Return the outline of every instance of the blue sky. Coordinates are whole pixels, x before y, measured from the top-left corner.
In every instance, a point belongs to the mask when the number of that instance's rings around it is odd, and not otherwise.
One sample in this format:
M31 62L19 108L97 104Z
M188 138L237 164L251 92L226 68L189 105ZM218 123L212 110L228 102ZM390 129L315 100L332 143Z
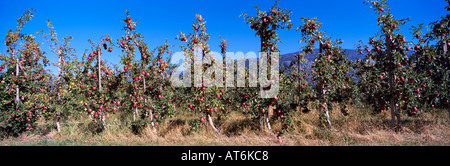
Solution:
M173 51L179 51L178 46L185 43L175 40L180 31L187 33L192 32L191 27L197 13L202 15L207 22L206 32L211 36L209 43L213 50L219 52L219 35L228 40L228 51L233 52L241 51L245 53L251 51L257 52L259 48L259 41L254 32L239 15L244 12L250 15L256 15L255 5L266 11L275 2L271 0L240 0L220 1L208 0L186 1L181 0L137 1L130 0L124 1L81 1L26 1L1 0L0 5L0 43L1 41L0 52L6 54L6 49L4 42L4 37L9 29L14 29L17 24L16 21L27 9L36 8L33 19L24 27L23 32L30 34L42 30L48 32L46 24L47 18L52 21L59 38L65 37L71 34L74 38L69 46L76 49L79 56L90 47L87 39L98 40L104 33L112 36L114 41L125 33L120 29L125 25L121 20L126 16L125 10L129 10L133 19L141 23L135 28L144 35L148 44L153 48L164 43L167 38L169 43L175 45ZM344 40L343 48L353 48L358 40L366 41L378 31L376 15L368 5L364 5L362 0L348 0L344 1L326 0L309 1L299 0L281 0L279 4L281 8L286 8L292 11L291 19L294 26L292 30L280 30L279 35L283 43L278 44L282 54L294 52L300 50L300 46L298 42L300 38L300 32L295 31L295 27L301 26L301 17L316 17L323 23L321 29L336 38L340 38ZM437 20L449 13L443 9L447 4L445 0L390 0L390 7L396 18L411 18L410 22L403 26L401 31L408 39L412 38L409 28L422 22L426 25L431 21ZM114 48L113 53L106 54L109 62L119 63L120 48ZM55 55L50 53L46 56L52 61L56 61ZM49 47L45 44L43 48L45 50Z

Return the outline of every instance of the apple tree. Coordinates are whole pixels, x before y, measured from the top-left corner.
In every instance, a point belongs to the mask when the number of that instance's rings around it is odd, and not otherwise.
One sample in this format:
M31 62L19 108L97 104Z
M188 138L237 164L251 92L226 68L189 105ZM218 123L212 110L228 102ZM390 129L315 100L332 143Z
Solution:
M173 89L170 83L168 73L170 57L164 59L162 55L171 53L169 49L171 46L167 42L153 50L149 51L149 47L144 41L144 36L136 30L137 21L133 21L127 10L127 16L123 21L127 24L122 30L126 33L118 42L123 54L121 60L123 66L123 70L121 73L120 85L123 92L119 92L122 97L122 107L126 110L133 111L134 119L135 123L142 123L145 128L149 124L153 127L153 131L156 133L156 126L166 118L172 116L175 110L175 108L172 102L174 96ZM135 59L136 55L140 55L140 60ZM137 116L141 117L141 119L137 120ZM155 50L158 55L155 56ZM135 54L137 50L139 54Z
M317 21L317 18L309 19L311 18L302 18L304 24L296 29L302 31L302 39L306 44L303 48L303 53L312 53L316 56L311 67L311 73L312 79L315 83L315 93L311 94L310 97L316 100L315 104L318 105L320 118L318 118L330 128L332 127L329 113L332 109L332 103L334 102L339 104L344 115L348 114L346 107L350 103L353 91L352 86L351 87L353 80L349 74L349 73L352 68L351 61L348 60L347 55L343 52L341 47L342 41L341 39L337 39L333 42L331 37L327 37L324 31L320 31L319 29L323 23ZM317 54L313 51L315 46L316 40L319 45L319 51ZM323 112L322 109L326 109Z
M362 46L358 48L367 48L368 52L367 56L363 62L371 64L365 64L368 69L369 74L372 84L367 86L372 86L372 92L366 91L371 97L371 103L378 103L380 107L376 110L383 110L387 108L391 109L391 125L392 127L401 125L400 112L398 108L399 100L401 96L407 95L400 91L403 89L401 85L396 82L397 78L401 79L402 77L406 77L408 72L407 66L405 66L407 59L406 54L410 48L404 36L399 31L401 26L405 24L409 19L400 19L402 20L395 19L389 8L386 0L380 1L366 1L363 3L370 5L378 16L377 21L380 29L376 35L370 39L371 50L367 47Z
M114 93L107 93L111 91L111 90L108 86L109 81L113 78L113 71L110 67L106 65L104 60L101 59L103 54L103 49L111 52L114 45L110 36L108 35L104 35L99 39L101 43L97 44L90 40L89 41L92 46L91 51L88 56L84 55L83 65L83 69L81 77L83 81L79 86L80 90L85 97L82 101L85 106L86 111L89 115L93 115L93 121L95 125L100 119L102 122L102 128L106 130L106 123L105 121L107 112L112 112L108 105L111 101L110 99L114 97Z
M200 127L204 123L208 123L214 132L220 133L220 128L215 126L219 123L214 123L213 116L218 117L216 118L219 122L225 117L227 113L224 105L226 100L224 97L223 76L224 64L220 60L215 58L215 52L213 52L207 42L210 38L209 34L206 33L206 20L198 13L195 20L192 25L193 33L186 35L181 31L177 39L186 42L186 46L180 46L184 53L185 58L183 63L186 70L182 75L186 74L185 78L190 78L187 86L183 85L182 91L187 94L185 102L189 109L197 112L200 116L199 121L195 121L193 124L193 128ZM223 39L220 46L223 54L226 50L226 43Z
M434 107L443 108L447 107L450 115L450 99L449 95L450 65L449 53L448 49L450 48L450 36L449 38L450 30L450 14L445 15L447 16L442 16L441 19L430 23L429 28L430 30L425 34L424 34L422 40L418 31L421 26L412 29L413 33L419 34L418 39L418 44L424 43L421 50L428 55L424 56L418 56L415 60L418 64L417 70L413 70L422 73L426 76L424 80L429 81L426 87L427 89L423 95L428 106ZM450 10L450 8L447 7L447 10ZM447 1L449 4L450 6L450 1Z
M0 122L2 122L1 127L6 129L7 132L16 135L28 130L32 129L35 121L40 117L41 113L46 111L47 107L43 101L49 90L46 86L50 81L49 75L44 68L49 62L44 53L40 48L40 44L36 40L36 36L22 33L21 30L29 20L33 17L34 9L25 12L17 21L18 24L15 30L10 29L6 36L7 55L1 54L0 55L2 75L0 84L2 87L1 94L2 98L0 112Z
M70 85L70 81L73 77L72 69L75 67L71 61L77 58L74 49L69 47L69 43L72 39L72 35L62 39L62 43L60 43L56 32L53 27L50 20L46 21L50 32L49 34L42 34L48 43L52 53L56 54L58 61L57 63L51 64L58 68L58 72L56 76L55 85L52 89L46 101L49 103L50 111L47 112L45 117L55 117L56 121L57 131L61 132L60 124L61 114L62 113L66 115L70 114L70 111L75 110L77 99L70 93L70 89L75 85Z
M245 104L251 106L249 113L254 117L260 117L261 129L262 131L263 127L264 120L265 121L269 130L271 130L269 119L269 114L271 114L274 107L276 107L277 112L276 116L281 118L282 130L277 132L278 133L278 137L288 129L290 124L288 113L292 110L284 108L282 103L277 103L278 96L274 96L269 98L261 98L259 91L266 91L278 86L280 77L278 74L279 69L279 65L277 65L275 69L272 69L273 64L278 64L279 58L274 58L279 56L280 51L277 46L277 43L282 42L279 38L277 32L280 29L292 29L292 24L290 18L292 12L285 9L281 9L278 4L279 0L277 0L267 12L255 7L257 11L257 16L247 16L246 12L240 15L245 18L247 24L251 26L249 27L257 32L254 34L260 38L260 52L258 72L255 76L251 75L246 78L249 79L253 79L254 77L258 78L259 85L257 84L256 88L250 88L243 96L247 102L242 104ZM267 70L262 65L267 66ZM260 56L265 54L267 56Z

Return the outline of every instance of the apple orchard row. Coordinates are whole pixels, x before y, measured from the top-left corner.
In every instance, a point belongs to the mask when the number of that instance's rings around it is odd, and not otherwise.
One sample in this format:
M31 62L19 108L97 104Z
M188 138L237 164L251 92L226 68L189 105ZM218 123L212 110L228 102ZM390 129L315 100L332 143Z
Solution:
M170 63L171 48L176 47L166 42L156 47L147 45L142 34L137 31L137 22L133 20L128 11L123 21L122 36L116 39L106 34L98 40L89 40L92 47L79 57L74 49L70 47L71 36L62 38L57 35L50 21L48 21L48 33L40 32L47 44L37 43L37 36L21 33L22 28L33 16L34 10L29 10L18 19L18 26L8 31L5 43L7 47L6 53L0 55L1 64L0 69L0 127L4 133L16 134L33 129L38 118L56 122L57 130L61 131L60 122L77 113L87 114L96 125L106 129L107 114L119 112L133 114L133 126L151 127L157 133L157 126L167 118L180 111L191 111L199 118L191 123L193 130L206 126L219 134L221 131L220 127L229 116L231 111L242 113L260 122L261 131L266 127L278 135L288 132L292 127L292 116L298 109L305 113L314 110L318 111L320 124L332 129L331 116L332 110L339 110L346 116L352 114L348 110L349 105L359 106L364 105L370 106L374 112L391 111L391 126L401 126L401 115L417 116L436 107L449 109L449 51L450 44L449 31L449 15L430 23L431 30L424 33L422 25L410 28L413 39L406 39L399 29L410 19L394 19L386 0L365 2L378 16L379 31L369 38L367 43L361 41L355 45L359 54L365 54L364 59L350 60L341 47L343 40L333 38L320 28L322 24L317 18L301 18L301 24L296 29L303 44L291 64L280 66L278 95L271 98L261 98L259 94L262 86L230 88L205 86L197 87L175 87L171 84L170 77L174 69L179 66ZM278 30L290 30L294 27L290 19L291 11L279 7L277 1L267 10L258 10L255 16L249 16L243 12L241 16L260 39L260 52L268 53L267 63L274 61L269 54L273 52L282 52L277 45L281 40L277 34ZM204 72L211 68L221 67L225 73L227 67L237 67L224 65L228 42L222 38L219 45L223 58L221 62L213 60L209 63L198 64L193 52L198 51L204 56L211 52L209 42L210 36L206 32L206 20L197 14L192 25L192 31L188 33L180 32L176 39L185 43L179 46L185 57L187 73L192 75L195 69ZM121 49L120 64L106 65L106 56L111 56L112 49ZM304 57L307 53L315 55L311 67L306 67ZM218 74L213 72L207 80L223 79L226 74ZM240 75L248 82L254 75L236 72L233 76ZM46 66L55 66L58 70L56 75L44 70ZM54 62L48 61L47 56L56 56L58 60ZM51 53L43 52L40 47L50 47ZM268 72L268 78L276 77ZM272 129L271 123L279 126ZM266 70L271 72L271 66ZM195 49L200 45L201 49Z

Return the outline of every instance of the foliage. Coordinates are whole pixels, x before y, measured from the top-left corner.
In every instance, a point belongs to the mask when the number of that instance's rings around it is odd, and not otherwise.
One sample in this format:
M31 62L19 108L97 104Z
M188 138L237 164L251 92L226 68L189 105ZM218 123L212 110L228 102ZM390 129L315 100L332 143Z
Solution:
M391 110L391 125L401 125L400 115L418 116L437 107L449 109L450 61L449 49L450 45L450 14L430 23L425 33L423 24L411 27L410 31L415 38L408 41L399 29L410 19L396 19L389 8L387 0L368 0L363 3L371 7L377 16L379 31L373 36L368 38L367 44L362 41L355 45L360 54L366 53L365 58L354 61L349 60L342 46L343 40L333 38L320 29L323 24L316 18L301 18L301 23L297 30L301 32L301 50L290 64L278 64L280 52L278 44L282 42L278 35L280 29L291 30L293 25L290 19L292 12L279 7L279 0L266 11L256 7L256 16L241 15L260 40L260 53L257 59L242 59L237 62L227 56L227 48L231 45L223 38L219 44L220 53L213 52L208 42L211 37L206 31L206 20L198 13L192 24L192 32L188 34L181 32L177 39L185 43L178 47L183 51L184 63L183 79L191 79L182 87L173 87L170 76L178 66L171 63L172 46L166 41L153 49L146 43L143 35L137 31L138 22L132 19L128 11L124 20L123 35L114 42L112 37L107 34L103 35L97 40L88 40L92 46L83 53L79 59L75 49L68 47L72 37L59 38L50 21L46 22L50 31L41 35L47 43L50 50L57 58L57 62L49 62L36 36L22 33L24 26L33 17L34 9L26 12L17 21L17 27L8 31L5 38L6 54L0 53L0 127L2 132L15 136L35 128L35 122L42 117L48 121L55 119L59 130L60 119L80 114L90 119L89 127L97 133L103 131L106 127L107 115L119 112L126 117L119 120L124 122L132 115L131 129L137 134L150 125L156 133L157 126L175 114L190 111L197 117L189 123L194 131L208 125L217 133L221 133L221 127L227 119L231 118L231 111L241 113L255 120L259 118L262 131L266 122L268 130L272 130L270 123L280 125L273 128L278 137L294 128L293 117L300 108L304 114L316 108L319 112L319 123L331 126L333 106L337 106L344 116L352 115L347 106L358 102L370 106L375 113ZM114 48L121 49L120 64L108 64L106 60L111 56ZM306 54L315 54L311 68L304 65ZM279 87L277 94L273 96L263 93L274 87ZM49 64L58 68L57 74L44 70ZM235 82L227 82L226 76L238 78ZM245 68L244 72L235 70L240 67ZM221 55L223 59L217 59Z

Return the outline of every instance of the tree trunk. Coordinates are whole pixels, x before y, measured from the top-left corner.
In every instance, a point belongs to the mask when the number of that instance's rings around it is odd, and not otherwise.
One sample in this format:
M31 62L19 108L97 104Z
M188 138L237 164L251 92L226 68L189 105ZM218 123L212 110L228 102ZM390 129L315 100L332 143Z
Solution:
M322 106L324 103L324 95L323 97L324 91L324 86L322 82L318 83L318 96L320 105L319 108L319 116L322 116ZM325 116L327 125L330 130L332 128L331 123L329 119L329 116L328 109L325 109ZM320 42L319 49L319 60L322 56L322 42Z
M264 131L264 117L262 114L260 117L260 128L261 132Z
M153 117L151 117L151 124L154 134L157 134L157 131L155 125L153 121Z
M97 55L98 59L98 87L100 88L98 88L101 95L102 90L101 77L102 74L101 69L101 49L102 48L98 49L98 57ZM101 117L102 119L102 124L104 129L106 129L105 117L105 113L103 113ZM103 42L100 44L101 45ZM100 99L100 96L99 97Z
M57 93L58 97L58 101L56 102L60 103L61 101L61 93L60 95L61 89L60 91L61 87L61 79L60 81L63 66L62 61L62 57L60 53L59 57L58 64L59 71L57 77L57 88L58 92ZM59 134L61 132L60 125L60 113L59 111L61 110L57 110L56 116L56 120L57 130Z
M56 115L56 120L57 130L59 134L61 132L60 123L60 114L59 111Z
M149 112L147 108L145 108L145 111L150 114L150 122L154 133L157 134L157 131L154 124L153 119L153 115L151 110L150 108ZM145 95L146 89L146 80L144 75L143 80L143 92ZM147 98L145 98L144 101L144 103L147 103ZM145 69L145 66L142 67Z
M106 118L105 114L106 113L102 114L102 124L104 129L106 129L106 124L105 120Z
M393 97L393 95L395 91L394 86L395 88L395 77L393 69L388 71L388 76L389 90L388 94L391 95L390 101L391 117L391 127L400 126L401 126L401 121L399 112L397 108L395 97ZM385 40L386 45L386 49L387 57L389 60L392 59L391 47L390 46L391 42L389 38L387 36ZM396 121L397 118L397 123Z
M19 87L17 84L16 89L16 100L15 98L16 102L16 109L17 111L20 102L19 97ZM18 79L19 73L19 58L17 58L16 61L16 71L15 76L16 74L16 79Z
M223 88L226 90L228 89L226 85L227 85L226 82L226 75L227 67L230 67L226 65L226 53L223 55L221 56L223 56L222 61L222 66L223 66L222 70L223 68L222 77L221 79L223 79L223 86L224 84Z
M324 103L325 102L323 98L324 98L323 95L324 93L323 84L320 84L318 89L319 95L319 102L321 105L319 107L319 115L322 116L323 116L322 113L322 108L323 108L322 106ZM330 130L332 127L329 116L328 109L328 105L325 109L324 107L324 114L327 125Z
M332 128L331 122L329 116L328 105L326 109L325 108L325 113L327 124L329 129L333 129Z
M297 98L297 103L300 103L300 94L301 94L300 90L300 70L301 72L300 67L300 55L298 55L297 62L297 73L298 71L297 82L298 84L296 85L299 86L299 87L297 87L298 91ZM294 98L295 100L295 95Z
M60 114L59 110L56 114L56 124L58 133L62 132L61 131L60 124ZM60 101L61 100L59 88L58 89L58 101Z
M98 84L100 93L102 91L101 78L102 73L101 72L101 49L99 49L98 52Z
M447 55L448 48L447 46L447 42L449 41L445 41L445 37L449 35L448 34L444 34L446 35L443 35L441 39L443 43L443 48L444 54L443 52L445 58L445 55ZM450 116L450 102L448 102L447 106L448 104L448 106L447 110ZM450 23L449 21L448 26Z
M149 110L150 109L146 109L146 116L150 117L150 123L152 127L154 133L157 134L157 131L154 124L153 119L153 115L151 109ZM145 99L145 104L147 101L147 99Z
M273 131L272 130L269 120L269 117L267 113L265 115L265 120L269 131Z
M148 113L149 113L151 124L152 122L152 127L153 125L153 114L151 108Z
M209 114L207 115L209 123L212 129L218 134L220 134L220 131L214 126L213 121L210 115Z

